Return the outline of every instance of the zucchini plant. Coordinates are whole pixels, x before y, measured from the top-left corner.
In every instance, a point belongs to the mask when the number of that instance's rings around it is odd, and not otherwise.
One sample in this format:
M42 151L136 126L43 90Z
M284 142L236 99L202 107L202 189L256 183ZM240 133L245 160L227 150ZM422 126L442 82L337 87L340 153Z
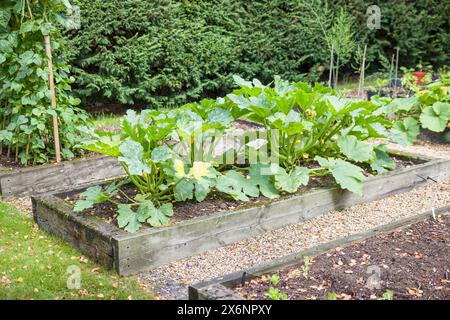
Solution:
M206 100L197 105L191 104L175 110L165 111L145 110L138 114L130 109L121 121L121 133L104 132L85 128L85 132L90 138L83 143L83 148L117 158L127 174L129 178L118 183L112 183L107 188L95 187L88 188L81 196L80 200L75 203L74 211L82 211L104 201L108 201L118 206L118 225L131 232L137 231L144 222L155 227L167 224L173 213L172 202L190 200L203 201L210 192L214 189L227 194L237 200L246 201L249 196L256 197L261 193L266 196L273 197L277 196L277 192L264 177L260 177L258 167L254 166L248 178L234 170L224 171L222 165L207 154L214 144L210 144L208 149L199 148L196 142L214 139L223 135L231 125L231 114L228 110L217 108L210 110L210 106ZM121 189L124 185L132 183L138 192L132 197ZM117 195L127 200L123 203L117 201ZM198 155L197 150L203 153Z
M228 95L224 104L235 114L263 125L269 137L277 136L276 141L268 139L269 149L277 153L280 163L278 173L284 171L283 176L295 179L292 190L308 182L308 176L319 176L331 173L341 187L357 193L361 193L363 176L361 166L368 165L375 171L380 173L393 168L394 164L387 154L382 145L376 146L366 141L370 139L386 137L386 133L391 125L378 105L366 101L360 102L336 96L334 91L319 84L311 87L304 83L289 83L276 76L273 85L265 86L255 79L252 83L235 76L235 81L241 87Z
M168 224L173 213L172 202L190 200L203 201L210 192L219 192L238 201L247 201L251 198L262 195L268 198L277 198L281 192L295 193L301 185L307 185L311 176L317 177L331 174L342 188L361 194L364 177L363 168L369 168L380 173L395 167L383 145L374 145L367 142L370 137L386 137L390 123L383 114L381 107L371 102L357 102L336 96L332 90L319 85L311 87L304 83L289 83L276 77L274 83L266 86L255 80L251 82L235 77L236 82L240 87L227 96L213 100L207 99L168 111L145 110L138 114L130 109L121 121L120 133L102 132L90 129L84 129L91 138L83 143L83 148L116 157L129 177L125 180L111 184L105 188L95 187L87 189L75 204L75 211L82 211L104 201L109 201L118 207L118 225L131 232L136 232L144 222L154 227ZM224 148L224 142L235 134L233 121L242 118L261 124L263 135L238 137L240 143ZM258 149L263 144L271 157L257 157L250 151ZM132 195L123 191L123 187L131 183L137 192Z
M450 93L448 89L450 86L450 77L443 76L440 80L434 82L427 85L425 89L417 90L414 96L407 98L399 98L393 99L385 97L381 98L377 96L373 97L372 102L376 104L380 107L379 111L390 116L393 120L391 129L388 134L389 138L395 142L405 145L412 145L416 140L421 128L427 129L434 132L443 132L449 127L450 115Z

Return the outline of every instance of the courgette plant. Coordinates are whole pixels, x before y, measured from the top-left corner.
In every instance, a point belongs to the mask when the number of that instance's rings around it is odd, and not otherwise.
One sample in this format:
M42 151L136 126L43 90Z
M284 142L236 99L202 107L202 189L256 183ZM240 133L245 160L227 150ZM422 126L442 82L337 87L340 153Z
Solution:
M307 176L320 176L331 173L341 187L357 193L362 193L362 169L356 164L369 166L375 171L380 173L393 168L394 164L387 154L382 145L377 146L367 142L368 139L385 137L391 122L385 119L383 112L375 113L381 108L373 103L365 101L360 102L338 97L334 91L319 84L311 87L304 83L289 83L276 77L272 86L264 86L258 81L249 82L235 76L236 83L241 87L227 96L227 101L223 103L231 109L233 113L263 125L268 133L274 131L278 132L277 148L272 147L273 141L268 141L270 151L279 149L278 155L281 167L278 172L284 171L283 175L294 178L298 181L292 186L292 190L296 189L304 182L308 181ZM275 134L267 134L268 138Z
M421 128L427 129L436 132L443 132L449 127L450 115L450 77L443 75L441 79L427 85L425 89L417 90L414 96L407 98L399 98L393 99L385 97L381 98L377 96L372 98L372 102L379 106L378 112L388 115L393 119L392 126L388 135L390 139L403 145L412 145L416 140Z

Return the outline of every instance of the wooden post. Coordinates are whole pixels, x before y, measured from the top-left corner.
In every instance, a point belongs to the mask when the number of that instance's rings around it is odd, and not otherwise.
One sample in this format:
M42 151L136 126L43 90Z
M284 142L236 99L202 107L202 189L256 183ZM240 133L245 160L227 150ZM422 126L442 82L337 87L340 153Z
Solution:
M49 84L51 96L51 105L55 110L57 106L56 99L55 87L54 78L51 48L50 38L49 34L44 36L45 43L45 47L48 60L49 74ZM58 120L58 116L53 116L53 127L54 141L56 158L56 162L59 163L61 162L60 147L59 135Z
M361 88L365 87L364 86L365 78L365 70L366 66L365 65L366 59L367 43L364 48L363 57L361 72ZM359 94L361 94L360 92Z
M396 58L395 75L395 97L399 96L398 95L398 89L397 84L398 74L399 58L399 47L397 47L396 50Z
M333 71L333 67L334 53L334 49L333 44L331 49L330 66L329 79L328 84L331 89L331 84Z

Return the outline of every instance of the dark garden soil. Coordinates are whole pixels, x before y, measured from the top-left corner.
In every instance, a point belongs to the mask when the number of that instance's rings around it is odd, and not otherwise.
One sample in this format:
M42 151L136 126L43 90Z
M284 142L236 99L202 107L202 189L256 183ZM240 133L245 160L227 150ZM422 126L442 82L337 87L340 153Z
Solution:
M206 216L217 212L250 207L278 200L281 198L273 200L264 197L252 198L247 202L237 201L226 195L218 192L211 192L205 200L201 202L193 200L173 203L174 210L174 214L171 219L171 223L175 223L197 217ZM110 223L117 225L117 207L113 204L109 202L103 202L93 206L93 208L85 210L83 214L89 214ZM322 187L331 186L335 184L331 176L324 176L326 177L311 178L308 186L302 186L297 193L303 193L317 187ZM120 188L127 196L132 198L139 192L134 185L130 184ZM74 204L80 196L80 193L67 196L65 200ZM121 203L130 203L126 198L118 194L114 200ZM281 200L294 194L282 194Z
M44 165L52 164L56 164L56 160L55 159L51 159L47 162L45 163L24 165L19 162L16 162L14 157L7 157L6 154L0 154L0 171L3 170L11 170L25 168L29 168L38 167ZM62 162L69 161L86 159L99 155L98 153L90 152L86 152L85 154L72 159L62 160Z
M388 290L393 292L393 299L425 299L450 299L450 214L439 216L437 220L431 219L400 229L389 234L373 237L363 242L354 244L344 248L338 248L310 259L308 272L303 273L304 263L278 271L279 283L274 286L270 279L273 274L258 277L233 289L248 299L268 299L269 286L275 287L281 292L287 294L288 298L293 300L310 299L328 299L331 295L338 299L380 299ZM379 272L380 278L376 277L374 272ZM372 290L367 287L368 283L372 284ZM379 283L379 289L373 288Z
M427 141L436 144L450 144L450 138L449 140L450 134L450 128L446 128L443 132L435 132L425 129L421 130L418 138L423 141Z
M197 217L206 216L217 212L237 209L241 209L258 205L266 204L293 196L297 194L301 194L316 188L330 187L336 184L331 175L320 177L311 177L307 186L301 186L296 194L292 194L282 193L280 198L272 200L262 196L255 198L250 198L250 201L246 202L237 201L226 195L218 192L211 192L204 201L198 202L194 200L181 202L173 202L174 214L171 219L171 223L175 223ZM89 214L102 220L112 224L117 225L117 209L115 205L109 202L101 202L90 209L86 209L82 214ZM418 160L399 157L392 157L396 163L397 168L406 168L415 165ZM121 187L121 190L130 198L134 198L138 192L137 188L132 184ZM81 193L75 193L67 196L65 200L73 204L79 199ZM120 203L129 203L126 197L118 193L114 200ZM364 173L367 176L371 175L368 170Z

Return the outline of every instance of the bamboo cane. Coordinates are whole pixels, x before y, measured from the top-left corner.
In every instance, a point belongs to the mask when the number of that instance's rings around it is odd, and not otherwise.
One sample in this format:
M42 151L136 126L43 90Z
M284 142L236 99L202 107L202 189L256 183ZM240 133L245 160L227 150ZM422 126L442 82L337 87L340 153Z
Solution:
M56 109L57 105L56 98L54 78L52 58L51 47L50 36L45 34L44 38L45 42L45 47L48 60L49 74L49 84L51 96L51 104L52 108ZM59 163L61 162L60 147L59 135L58 120L58 116L53 116L53 130L55 150L56 158L56 162Z
M364 86L365 78L365 67L366 59L367 43L364 48L363 57L361 72L361 90ZM359 94L361 94L360 92Z
M395 76L395 97L399 96L398 95L398 88L397 84L398 74L399 58L399 49L397 46L396 53L396 59Z
M332 78L333 72L333 68L334 52L334 48L332 44L330 59L330 67L329 78L328 85L331 89Z

